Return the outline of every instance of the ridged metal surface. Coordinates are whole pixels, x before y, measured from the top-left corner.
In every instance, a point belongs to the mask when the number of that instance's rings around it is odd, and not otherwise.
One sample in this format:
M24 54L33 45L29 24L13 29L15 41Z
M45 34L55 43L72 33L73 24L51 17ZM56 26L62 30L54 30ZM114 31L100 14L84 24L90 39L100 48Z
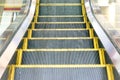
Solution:
M40 0L40 3L81 3L81 0Z
M32 52L30 51L28 52L24 51L23 53L22 60L22 64L67 64L65 65L70 64L100 64L99 53L98 51L79 51L75 52L75 51L59 52L44 52L36 51Z
M42 18L38 18L38 22L84 22L84 21L83 17L61 17L57 18L59 17L55 18L56 17L49 18L46 17Z
M82 7L80 6L40 6L39 16L40 15L82 15Z
M86 28L86 24L35 24L35 29L61 29L74 28Z
M34 49L47 48L93 48L94 47L93 44L93 40L91 39L81 39L79 40L29 40L28 43L28 49Z
M107 77L106 69L104 68L17 68L15 72L15 80L108 80Z
M55 31L57 30L46 31L42 30L42 31L37 30L36 32L35 29L32 33L32 37L89 37L89 31L87 30L78 30L80 31L76 30L72 31L73 30L69 31Z

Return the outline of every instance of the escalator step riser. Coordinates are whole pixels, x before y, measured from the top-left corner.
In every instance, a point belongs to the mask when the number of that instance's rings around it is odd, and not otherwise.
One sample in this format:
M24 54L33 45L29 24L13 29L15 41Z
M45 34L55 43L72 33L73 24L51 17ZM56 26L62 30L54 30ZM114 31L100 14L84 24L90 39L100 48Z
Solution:
M48 52L32 51L33 52L29 51L31 52L24 51L22 55L22 64L100 64L99 53L98 51L83 51L77 52L79 51L75 52L76 51L72 52L74 51L60 52Z
M84 21L83 17L62 17L60 18L61 17L57 18L59 17L55 18L56 17L50 18L44 18L46 17L42 18L40 17L39 19L38 17L38 22L84 22Z
M39 16L46 15L82 15L82 7L80 6L40 6L39 10L40 8L39 12Z
M52 48L52 49L56 48L60 49L58 48L93 48L93 40L91 39L81 39L79 40L29 40L28 43L28 49L37 49L46 48L47 49Z
M98 67L91 68L87 68L81 67L83 68L16 68L15 71L15 75L14 80L108 80L107 75L106 68L98 68L100 67L96 68Z
M87 30L83 30L77 31L79 30L75 31L42 31L36 30L38 31L33 30L32 33L32 37L89 37L89 31Z
M81 3L81 0L40 0L40 3Z
M86 24L35 24L35 29L62 29L75 28L86 28Z

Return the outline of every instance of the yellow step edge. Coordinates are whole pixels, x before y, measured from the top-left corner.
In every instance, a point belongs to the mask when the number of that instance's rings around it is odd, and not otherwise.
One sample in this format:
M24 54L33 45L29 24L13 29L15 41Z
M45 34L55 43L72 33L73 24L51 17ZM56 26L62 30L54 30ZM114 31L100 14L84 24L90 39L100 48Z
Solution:
M108 80L114 80L113 76L112 72L113 73L111 70L112 66L111 65L107 65L107 70Z
M82 4L78 3L40 3L39 6L82 6Z
M100 61L101 65L104 65L105 64L104 51L103 49L99 49L99 53Z
M10 73L8 75L11 77L8 77L8 80L14 80L15 72L15 66L14 65L10 66L11 68Z
M47 52L52 51L50 52L54 51L56 52L67 51L94 51L92 50L98 51L100 49L89 48L85 49L87 48L67 48L65 49L21 49L24 51L45 51L45 52L49 51Z
M26 38L22 39L24 40L23 43L23 49L27 49L28 43L28 39Z
M32 36L32 29L28 29L28 36L26 37L31 38Z
M29 51L27 52L32 51L37 51L50 52L50 51L53 52L57 52L55 51L59 52L63 52L72 51L74 52L75 51L99 51L101 49L83 49L79 48L81 49L77 48L79 49L74 48L70 49L69 48L67 49L20 49L23 51Z
M94 37L93 41L94 45L94 48L99 48L98 41L98 37Z
M21 49L19 49L17 53L17 56L16 65L21 65L22 60L22 56L23 50Z
M107 65L101 65L97 64L95 65L93 64L94 65L89 64L91 65L87 64L80 65L76 64L72 65L68 64L69 65L62 64L64 65L61 64L59 65L14 65L15 68L84 68L82 67L87 68L92 68L105 67L106 69Z
M90 37L94 37L94 32L93 34L94 30L92 29L93 28L89 29L89 35Z

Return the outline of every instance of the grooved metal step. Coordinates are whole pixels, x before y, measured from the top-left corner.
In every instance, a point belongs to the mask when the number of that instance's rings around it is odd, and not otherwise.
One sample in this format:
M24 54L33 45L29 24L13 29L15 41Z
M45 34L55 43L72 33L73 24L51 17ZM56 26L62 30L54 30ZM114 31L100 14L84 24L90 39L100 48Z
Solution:
M65 67L61 68L57 67L59 68L48 68L50 67L46 68L42 68L36 67L38 68L32 67L24 67L26 68L22 67L22 68L17 67L16 69L15 67L15 75L14 80L39 80L37 79L42 80L108 80L107 76L107 72L105 67L82 67L78 68L80 67L74 68L75 67L68 68L70 67L64 68Z
M40 0L40 3L81 3L81 0Z
M39 15L39 16L48 15L82 15L82 7L80 6L40 6Z
M94 48L93 44L93 40L91 39L84 39L70 40L43 40L45 39L41 40L37 39L31 39L33 40L29 39L28 42L28 49L34 49L47 48Z
M87 30L76 30L66 31L52 30L48 31L50 30L47 31L43 30L33 30L32 33L32 37L89 37L89 31Z
M83 17L49 17L51 18L46 17L42 18L44 17L40 17L40 19L39 17L37 21L40 22L84 22L84 21Z
M36 23L35 25L35 29L62 29L75 28L86 28L86 24L85 23L81 24L42 24Z
M61 52L53 51L46 51L48 52L44 51L45 52L39 51L24 51L22 55L22 64L100 64L99 52L97 51L59 51Z

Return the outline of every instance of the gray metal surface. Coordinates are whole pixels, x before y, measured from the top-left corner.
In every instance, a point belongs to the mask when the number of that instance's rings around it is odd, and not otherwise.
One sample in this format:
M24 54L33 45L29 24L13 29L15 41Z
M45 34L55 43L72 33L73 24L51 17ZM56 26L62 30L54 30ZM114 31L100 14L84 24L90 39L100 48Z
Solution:
M51 64L66 64L64 65L71 64L100 64L99 53L98 51L71 51L63 52L65 51L61 52L63 51L59 52L54 52L56 51L52 52L48 52L34 51L24 51L23 53L22 60L22 64L48 64L46 65Z
M45 17L43 18L39 17L41 18L38 18L38 22L84 22L84 21L83 17L55 17L57 18L54 17L50 18L46 17L45 19Z
M80 39L76 40L43 40L45 39L41 40L37 39L38 40L29 40L28 43L28 49L39 49L44 48L49 49L49 48L53 49L57 49L58 47L58 49L65 48L94 48L93 44L93 40L91 39L82 39L78 40Z
M88 68L84 68L80 67L82 68L16 68L15 75L15 79L13 80L108 80L107 77L107 73L105 68L98 68L100 67L96 68L90 68L92 67Z
M41 3L81 3L81 0L40 0Z
M39 15L82 15L82 7L80 6L40 6Z
M35 27L35 29L61 29L74 28L86 28L86 24L85 23L81 24L37 24L36 22Z
M71 31L73 30L67 31L68 30L64 31L60 31L54 30L49 31L41 30L36 30L38 31L33 30L32 35L32 37L89 37L89 31L87 30L75 30Z

